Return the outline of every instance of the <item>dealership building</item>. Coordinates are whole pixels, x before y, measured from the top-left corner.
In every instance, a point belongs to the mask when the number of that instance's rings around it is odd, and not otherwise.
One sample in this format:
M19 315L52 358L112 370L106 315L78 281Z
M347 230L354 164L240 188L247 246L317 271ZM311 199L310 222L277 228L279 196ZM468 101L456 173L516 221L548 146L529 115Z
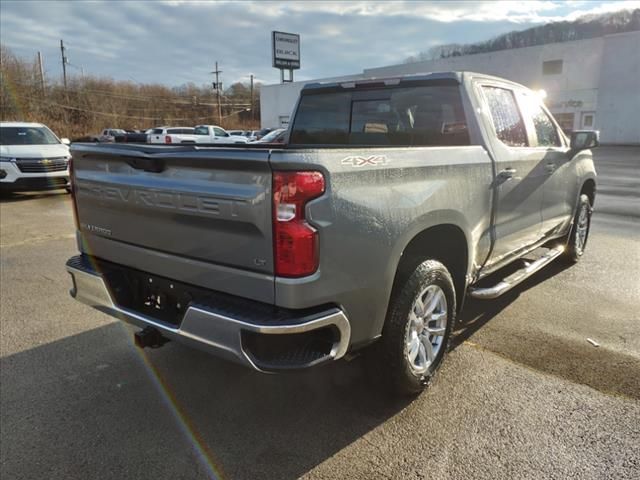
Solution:
M261 92L261 123L264 127L287 126L300 91L305 84L326 81L349 81L367 78L391 77L408 74L457 70L471 71L499 76L522 84L536 90L544 90L547 94L545 102L563 128L568 130L587 129L600 129L602 143L613 144L640 144L640 31L601 36L595 38L476 54L365 69L362 73L338 77L262 86Z

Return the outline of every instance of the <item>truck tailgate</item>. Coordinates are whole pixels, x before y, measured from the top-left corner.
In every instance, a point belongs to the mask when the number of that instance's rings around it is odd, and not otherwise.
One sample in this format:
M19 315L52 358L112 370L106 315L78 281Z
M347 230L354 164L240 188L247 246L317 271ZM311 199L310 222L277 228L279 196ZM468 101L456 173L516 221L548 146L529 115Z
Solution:
M192 146L184 147L76 144L72 149L78 219L82 236L83 252L117 263L125 263L161 275L201 286L255 298L262 301L273 301L273 260L271 206L271 175L268 150L204 148Z

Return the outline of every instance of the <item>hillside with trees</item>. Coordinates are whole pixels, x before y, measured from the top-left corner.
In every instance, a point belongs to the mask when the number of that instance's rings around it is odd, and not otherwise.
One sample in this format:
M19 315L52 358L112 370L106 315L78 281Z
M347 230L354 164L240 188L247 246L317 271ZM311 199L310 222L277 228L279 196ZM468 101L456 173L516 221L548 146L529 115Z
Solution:
M259 83L255 87L253 108L252 110L250 86L240 83L233 84L221 94L222 119L218 117L217 98L210 85L198 86L192 83L172 88L157 84L141 84L128 81L117 81L110 78L76 75L68 76L66 89L61 80L54 80L46 74L41 76L37 59L19 58L3 44L0 48L0 121L30 121L44 123L61 136L75 138L98 132L104 128L143 129L163 125L193 126L197 124L220 124L226 128L254 129L259 126Z
M599 15L589 15L581 17L574 21L554 22L519 31L512 31L483 42L468 44L449 44L436 46L415 56L405 59L405 63L412 63L442 58L491 52L502 50L600 37L604 35L634 31L640 31L640 9L625 10Z

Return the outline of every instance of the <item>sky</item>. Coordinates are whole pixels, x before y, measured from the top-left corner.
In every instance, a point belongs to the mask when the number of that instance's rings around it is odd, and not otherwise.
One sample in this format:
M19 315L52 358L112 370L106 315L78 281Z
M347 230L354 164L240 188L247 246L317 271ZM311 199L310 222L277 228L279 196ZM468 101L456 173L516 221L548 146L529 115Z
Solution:
M33 59L39 50L44 58L46 77L53 81L61 80L60 39L64 39L69 63L68 74L101 76L141 83L160 83L171 87L191 82L200 85L211 83L214 62L218 61L224 88L237 81L248 81L249 75L254 74L257 81L268 84L279 82L279 71L271 67L271 30L298 33L301 37L301 69L294 73L295 80L305 80L360 73L363 69L400 63L406 58L439 44L481 41L512 30L519 30L551 21L572 20L582 15L640 7L640 1L545 1L539 0L501 1L393 1L389 2L287 1L192 1L174 0L64 1L0 0L0 42L19 56Z

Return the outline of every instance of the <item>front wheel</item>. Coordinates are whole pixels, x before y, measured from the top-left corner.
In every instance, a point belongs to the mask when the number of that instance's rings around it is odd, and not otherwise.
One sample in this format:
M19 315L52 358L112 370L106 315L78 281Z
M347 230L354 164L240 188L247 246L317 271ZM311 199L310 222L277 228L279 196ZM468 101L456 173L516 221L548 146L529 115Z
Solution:
M447 349L452 327L455 319L456 301L454 285L450 274L443 264L434 260L427 260L417 266L413 272L401 285L397 285L392 296L381 338L371 351L375 357L371 363L375 367L374 376L394 393L411 395L419 393L425 388L441 364Z
M568 238L566 250L564 256L567 261L571 263L578 262L584 253L589 235L592 211L592 207L589 198L586 194L581 194L578 203L578 207L574 219L573 225Z

